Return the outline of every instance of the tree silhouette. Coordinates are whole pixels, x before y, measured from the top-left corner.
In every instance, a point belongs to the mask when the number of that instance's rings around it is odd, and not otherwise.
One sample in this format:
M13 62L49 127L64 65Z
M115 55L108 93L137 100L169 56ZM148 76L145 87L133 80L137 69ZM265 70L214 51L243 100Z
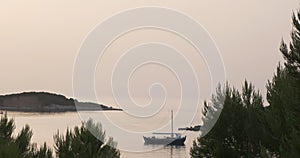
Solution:
M2 117L1 115L0 124L0 157L7 158L51 158L52 156L52 151L47 147L45 142L44 146L37 150L36 144L31 144L32 131L28 125L22 128L22 130L14 138L13 134L15 127L14 121L13 119L9 119L7 118L7 114L5 113Z
M116 146L116 141L115 143L111 137L106 142L105 133L102 129L101 124L96 124L91 120L86 121L88 122L83 123L81 127L75 127L73 131L67 129L65 136L59 134L59 131L55 136L54 134L56 156L60 158L119 158L120 154L119 150L115 148ZM22 128L20 132L14 136L15 125L13 119L8 119L6 113L0 118L0 158L52 158L53 154L51 149L47 147L46 142L40 147L38 148L36 143L31 143L32 131L28 125Z
M215 125L208 134L198 138L194 142L190 152L191 157L195 158L198 157L300 157L300 79L300 11L292 15L293 29L291 33L291 42L289 46L283 42L279 48L282 53L285 60L283 67L279 64L272 80L267 82L267 102L270 104L266 107L263 106L262 98L259 92L254 91L254 86L246 81L240 94L236 89L225 87L223 94L217 92L217 97L213 95L212 104L204 103L204 108L203 112L204 120L204 125L208 123L216 112L215 98L221 98L225 95L225 100L223 106L217 106L223 108L219 118Z
M268 125L273 141L272 145L272 149L277 156L291 157L300 157L300 142L295 140L300 140L300 96L300 18L300 11L294 13L292 18L293 24L293 29L291 33L291 42L289 47L282 41L280 49L282 53L285 60L284 67L279 65L275 74L272 81L268 81L267 88L267 100L270 105L270 109L268 119Z
M224 90L216 90L224 93L219 93L212 98L224 98L224 102L222 104L222 111L216 123L212 129L206 135L202 137L198 137L196 141L193 142L193 146L191 149L190 154L192 158L201 157L256 157L264 155L266 151L261 149L262 144L264 144L263 137L267 134L264 129L263 124L264 120L263 116L264 110L262 97L259 92L254 90L254 86L246 81L242 89L242 94L234 88L230 88L228 84L225 86ZM208 107L212 106L216 106L216 104L209 105L205 102L204 118L210 118L215 116L209 116L209 113L205 113ZM208 121L204 121L204 127L207 122Z
M56 153L59 158L70 158L68 157L77 158L116 158L120 157L120 151L115 148L116 144L111 137L106 141L105 137L105 133L102 129L101 124L95 124L91 119L84 123L83 123L81 127L75 127L73 131L69 129L67 129L65 136L60 134L59 132L54 136L55 144L55 149Z

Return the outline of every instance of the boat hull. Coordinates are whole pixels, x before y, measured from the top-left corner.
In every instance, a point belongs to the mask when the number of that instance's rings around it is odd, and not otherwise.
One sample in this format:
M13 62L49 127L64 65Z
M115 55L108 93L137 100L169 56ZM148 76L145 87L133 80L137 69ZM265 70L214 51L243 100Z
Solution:
M163 145L168 145L183 146L186 139L186 136L178 138L163 138L147 137L143 137L145 142L145 144Z

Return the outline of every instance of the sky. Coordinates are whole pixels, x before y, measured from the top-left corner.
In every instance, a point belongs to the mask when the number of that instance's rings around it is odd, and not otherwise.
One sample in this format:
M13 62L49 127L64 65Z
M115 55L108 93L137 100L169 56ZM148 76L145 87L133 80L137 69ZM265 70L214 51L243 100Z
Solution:
M209 33L214 40L219 50L223 60L226 72L226 79L231 85L240 88L245 79L252 82L265 96L265 86L268 80L272 78L278 62L283 61L279 49L281 38L288 42L291 29L291 13L299 8L299 0L251 0L226 0L222 1L216 0L205 0L181 1L167 0L163 1L155 0L107 1L92 1L86 2L75 0L46 0L42 1L32 0L11 0L9 1L0 1L0 94L6 94L27 91L46 91L64 94L69 97L73 97L72 81L73 69L78 50L89 32L104 20L119 12L137 7L154 6L170 8L184 13L202 25ZM109 85L113 67L121 55L129 48L144 42L162 42L172 45L182 52L191 63L197 73L197 77L201 80L199 88L208 93L203 93L203 98L209 98L209 88L210 82L209 72L203 58L185 41L179 37L166 31L151 29L144 29L128 33L116 40L105 52L104 56L99 61L95 74L95 80L96 84L95 91L100 98L110 98L112 91ZM168 69L154 64L149 64L137 70L129 83L132 90L131 94L137 98L148 97L148 88L152 83L159 82L164 85L171 97L180 97L178 80ZM141 104L146 103L141 100Z

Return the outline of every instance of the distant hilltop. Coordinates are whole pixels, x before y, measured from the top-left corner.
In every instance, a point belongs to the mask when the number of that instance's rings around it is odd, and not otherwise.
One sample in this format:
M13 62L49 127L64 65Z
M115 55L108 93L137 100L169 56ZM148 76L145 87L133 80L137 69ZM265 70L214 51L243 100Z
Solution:
M88 102L80 102L75 99L71 98L68 98L62 95L45 92L23 92L23 93L4 95L0 95L0 110L10 111L33 112L60 112L77 111L75 110L82 111L90 111L111 110L122 110L115 108L100 104Z

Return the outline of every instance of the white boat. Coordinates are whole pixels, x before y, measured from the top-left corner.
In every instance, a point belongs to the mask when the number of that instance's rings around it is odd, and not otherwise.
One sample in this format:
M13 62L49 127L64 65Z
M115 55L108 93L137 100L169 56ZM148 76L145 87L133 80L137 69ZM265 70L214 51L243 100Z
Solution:
M174 145L179 146L184 145L185 139L186 141L186 136L182 137L181 134L173 132L173 111L171 111L171 133L153 133L153 135L154 136L150 137L143 136L146 145L147 144L151 144L166 145ZM163 135L163 137L157 137L157 135Z

